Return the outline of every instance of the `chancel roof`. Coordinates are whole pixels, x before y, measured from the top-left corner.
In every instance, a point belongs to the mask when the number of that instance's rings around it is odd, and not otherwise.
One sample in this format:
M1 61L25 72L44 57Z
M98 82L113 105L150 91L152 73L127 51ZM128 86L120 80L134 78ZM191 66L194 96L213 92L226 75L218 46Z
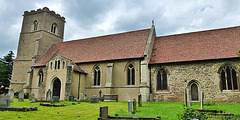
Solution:
M148 37L151 29L145 29L143 30L134 31L116 34L97 37L82 39L65 42L54 44L50 47L42 57L36 62L34 66L42 66L46 65L48 61L52 59L54 55L59 54L60 54L65 57L72 60L75 63L93 62L98 61L114 60L123 59L140 58L144 57L144 53L145 47L147 43Z
M240 50L240 28L239 26L237 27L226 28L220 29L212 30L197 32L182 34L174 35L159 37L156 38L155 41L153 48L152 56L150 62L150 64L168 63L177 62L193 61L206 60L219 59L230 58L234 58L238 57L236 53L236 52Z

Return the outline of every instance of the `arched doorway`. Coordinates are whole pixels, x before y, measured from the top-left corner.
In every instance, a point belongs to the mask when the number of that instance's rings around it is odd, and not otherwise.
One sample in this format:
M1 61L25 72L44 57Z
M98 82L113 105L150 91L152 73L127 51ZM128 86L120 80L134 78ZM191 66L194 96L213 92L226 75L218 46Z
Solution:
M191 101L198 101L199 100L198 93L198 87L194 82L191 86Z
M61 81L58 79L56 79L53 84L53 96L59 96L60 99L61 85Z

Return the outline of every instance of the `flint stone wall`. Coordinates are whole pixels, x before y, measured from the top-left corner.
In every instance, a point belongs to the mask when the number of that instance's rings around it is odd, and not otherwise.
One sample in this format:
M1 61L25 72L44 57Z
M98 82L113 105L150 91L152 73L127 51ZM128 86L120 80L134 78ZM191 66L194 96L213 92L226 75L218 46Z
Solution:
M225 64L230 64L236 67L238 81L239 81L240 67L240 60L238 59L231 59L229 60L218 60L191 62L178 63L166 64L152 65L151 68L151 87L152 93L154 96L154 100L157 101L181 102L184 102L184 87L192 80L196 80L200 82L200 89L199 94L202 90L203 91L205 95L204 97L204 101L215 101L219 103L239 103L240 101L240 91L229 91L225 90L221 91L220 88L220 75L218 72L221 66ZM167 72L168 90L163 91L157 90L159 91L156 91L157 83L156 81L157 77L157 73L159 68L166 68Z

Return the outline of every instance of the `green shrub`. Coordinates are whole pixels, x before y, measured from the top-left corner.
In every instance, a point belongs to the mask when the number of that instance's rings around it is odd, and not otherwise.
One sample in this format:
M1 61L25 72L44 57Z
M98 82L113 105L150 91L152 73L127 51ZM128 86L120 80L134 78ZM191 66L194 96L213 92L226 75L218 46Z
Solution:
M206 115L202 113L201 113L195 109L191 108L192 107L188 107L184 109L182 114L180 116L178 113L178 119L181 120L190 120L194 119L205 120L207 119L207 115Z
M206 106L212 106L216 104L216 102L214 101L207 101L203 104Z

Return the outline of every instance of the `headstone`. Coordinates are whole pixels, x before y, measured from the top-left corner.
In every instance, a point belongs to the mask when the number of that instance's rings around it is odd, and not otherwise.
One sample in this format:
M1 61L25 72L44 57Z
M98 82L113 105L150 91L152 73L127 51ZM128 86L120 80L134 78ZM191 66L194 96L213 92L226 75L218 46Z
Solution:
M136 105L136 99L133 99L133 112L131 113L135 114L137 110Z
M204 104L202 103L204 103L203 99L204 101L204 92L201 92L201 107L202 111L204 108Z
M153 103L153 96L154 95L150 94L150 103Z
M98 103L99 101L98 97L95 95L93 95L90 100L90 103Z
M185 87L184 92L184 98L185 108L187 108L187 89Z
M141 107L142 105L142 95L140 93L138 96L138 107Z
M101 119L105 119L104 120L108 118L108 106L104 106L106 107L100 107L100 115Z
M128 102L128 112L131 113L132 113L132 101L130 99Z
M33 100L31 99L35 98L35 94L30 94L29 96L29 100Z
M5 98L0 98L0 107L9 107L10 105L10 100Z
M10 102L13 102L14 96L14 91L15 90L11 89L8 91L8 95L11 96L9 98Z
M74 96L69 96L69 101L74 101Z
M50 89L48 89L47 93L46 100L51 100L52 93Z
M19 92L18 97L18 102L23 102L24 100L24 92L22 88Z
M59 101L59 96L53 96L52 99L53 104L54 103L58 103Z
M101 98L102 91L100 89L99 94L99 98Z

